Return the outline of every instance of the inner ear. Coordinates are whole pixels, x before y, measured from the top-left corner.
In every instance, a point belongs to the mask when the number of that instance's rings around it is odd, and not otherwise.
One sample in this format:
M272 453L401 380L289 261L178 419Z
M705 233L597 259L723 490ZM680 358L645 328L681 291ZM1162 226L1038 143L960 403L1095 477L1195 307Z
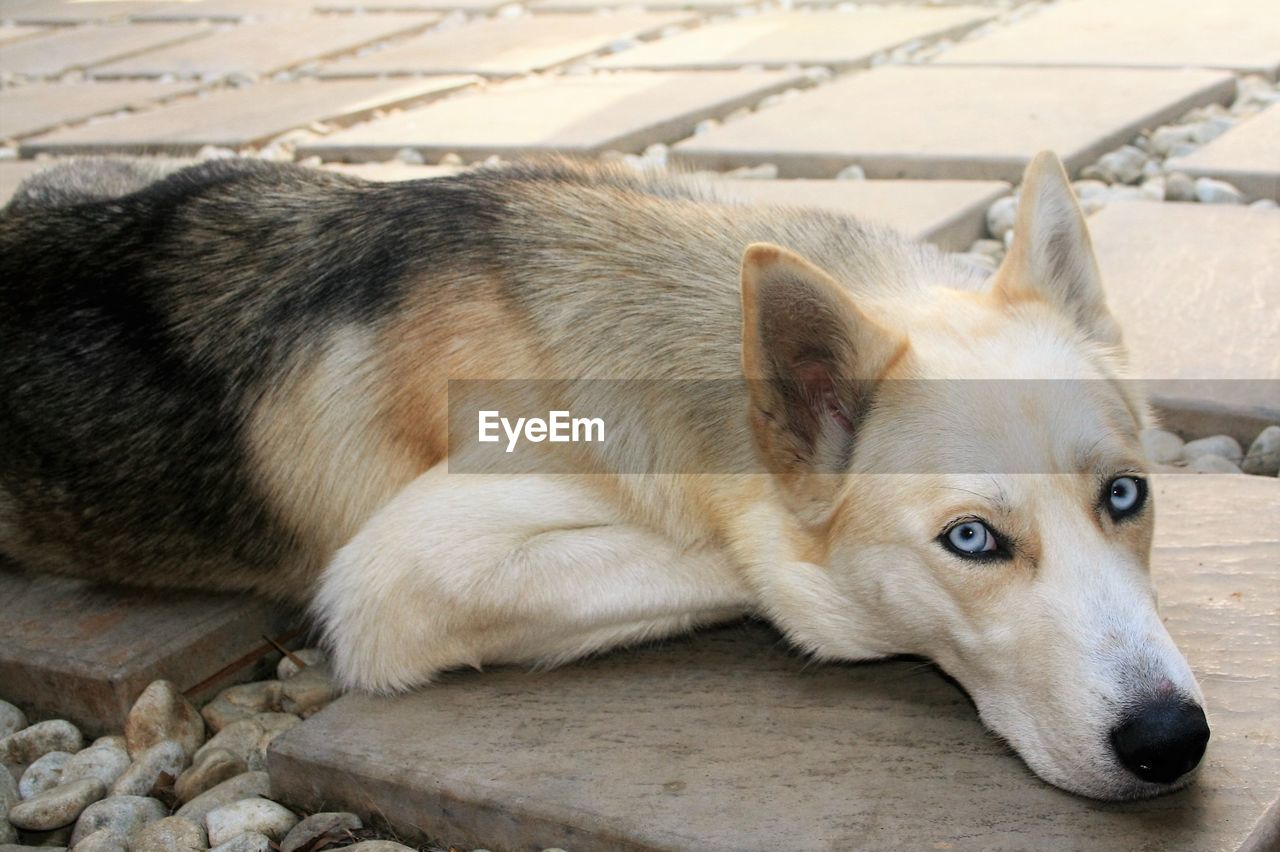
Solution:
M742 265L743 369L749 387L752 427L757 446L770 470L780 473L836 473L847 468L857 426L868 406L875 383L905 348L905 339L884 328L860 310L846 290L829 275L800 256L774 245L756 244L747 248Z

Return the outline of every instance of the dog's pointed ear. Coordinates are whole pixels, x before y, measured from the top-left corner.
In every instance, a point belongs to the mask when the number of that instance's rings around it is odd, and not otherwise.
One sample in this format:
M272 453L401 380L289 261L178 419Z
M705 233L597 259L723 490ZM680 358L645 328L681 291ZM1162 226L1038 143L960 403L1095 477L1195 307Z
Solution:
M757 445L770 471L784 474L837 473L847 467L856 427L867 407L877 379L907 350L906 338L885 328L860 310L848 293L829 275L805 259L779 246L757 243L746 248L741 271L743 373L749 387L752 428Z
M1038 298L1059 306L1069 314L1089 337L1107 345L1119 347L1122 333L1107 307L1100 275L1085 221L1061 162L1053 152L1045 151L1038 154L1026 169L1020 195L1012 245L996 276L995 293L1010 302Z

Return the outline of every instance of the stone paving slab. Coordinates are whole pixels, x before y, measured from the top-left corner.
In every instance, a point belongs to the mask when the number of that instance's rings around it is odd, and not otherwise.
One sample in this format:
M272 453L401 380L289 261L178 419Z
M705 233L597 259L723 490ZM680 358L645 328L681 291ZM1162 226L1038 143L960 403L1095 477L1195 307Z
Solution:
M1153 567L1166 623L1200 677L1214 733L1200 777L1188 790L1154 800L1120 804L1089 801L1048 787L982 728L967 698L941 677L912 661L856 666L816 665L785 650L777 634L756 625L734 627L535 674L509 669L450 674L416 694L394 698L349 695L274 741L268 758L274 793L293 806L347 809L389 821L408 836L432 835L440 843L497 849L646 850L906 849L1227 850L1239 848L1280 793L1280 620L1280 544L1267 520L1280 514L1280 482L1270 478L1164 475L1153 481L1158 521Z
M49 28L25 26L0 26L0 44L16 41L49 32Z
M208 36L211 31L208 27L192 24L159 24L143 26L122 24L68 29L45 36L0 46L0 73L27 76L53 76L72 69L84 69L158 48Z
M491 18L454 28L425 33L384 50L336 62L320 71L321 77L335 77L456 73L472 73L498 77L514 76L542 70L596 54L616 42L653 36L665 27L688 23L696 19L682 13L621 12L608 15L545 15Z
M706 12L723 12L751 4L751 0L531 0L526 5L530 10L541 13L546 12L589 13L604 9L631 8L641 7L654 10L692 10Z
M782 12L752 16L702 27L594 61L596 67L666 70L735 68L747 65L781 67L793 64L830 66L841 69L866 66L875 54L890 51L906 42L956 36L990 19L991 14L975 8L920 8L898 7L863 9L853 12Z
M218 0L195 0L190 2L162 5L131 16L130 20L137 22L176 21L188 21L197 20L221 22L230 22L304 16L311 14L317 4L315 0Z
M696 74L667 74L644 72L520 80L501 85L471 96L465 95L346 130L299 148L298 155L350 161L391 159L401 148L411 148L435 159L452 151L467 160L525 152L637 150L655 142L668 142L690 134L699 120L721 116L804 80L797 72L755 72L708 72Z
M434 23L436 15L389 15L320 16L298 19L279 19L237 26L195 41L149 52L135 57L101 66L93 71L96 78L169 76L215 78L235 73L264 75L357 49L364 45L394 36L412 34Z
M993 179L1017 182L1034 153L1047 148L1055 149L1073 173L1144 128L1160 125L1196 106L1231 100L1235 91L1234 79L1226 72L1129 70L883 66L824 85L802 96L683 141L672 151L678 161L717 170L771 162L787 177L831 177L846 165L860 164L871 178Z
M726 194L742 198L748 202L813 208L845 214L884 224L952 251L965 251L975 240L985 236L985 217L988 206L996 199L1009 193L1012 187L1008 183L984 181L776 180L740 180L726 179L719 182Z
M21 155L50 154L152 153L191 154L208 145L237 149L264 142L287 131L317 122L348 123L371 115L377 109L419 103L474 83L475 77L440 77L420 80L358 80L263 83L243 88L221 89L152 110L66 129L23 142Z
M296 618L253 598L190 592L147 592L117 588L96 587L69 579L27 575L0 564L0 696L37 717L64 717L85 728L90 735L120 731L131 703L153 679L171 679L181 690L190 690L262 644L264 633L276 638L291 627ZM209 687L215 690L236 679L230 674ZM239 677L248 677L248 668Z
M20 87L0 89L0 139L21 138L94 116L155 103L196 90L196 84L147 81L120 81L34 84Z
M1167 168L1172 171L1181 171L1194 176L1207 176L1229 181L1251 197L1269 198L1280 202L1280 106L1273 106L1256 116L1243 122L1221 136L1187 156L1167 161Z
M338 12L345 13L374 12L379 13L398 12L402 13L462 11L469 13L481 13L494 11L500 7L508 4L508 0L372 0L348 2L344 0L317 0L316 10L322 12Z
M0 21L8 20L20 24L53 25L72 25L123 20L133 14L143 13L163 4L171 4L172 0L76 0L3 0L0 4Z
M1004 29L960 45L938 58L943 63L1179 68L1184 67L1220 68L1245 73L1262 73L1274 79L1280 70L1280 17L1272 0L1079 0L1057 4Z
M1167 409L1182 410L1181 431L1200 435L1223 431L1222 421L1280 422L1280 251L1280 211L1223 205L1115 202L1090 217L1089 225L1111 308L1121 323L1137 376ZM1211 422L1217 417L1218 430L1194 428L1198 417ZM1251 441L1258 428L1243 430Z

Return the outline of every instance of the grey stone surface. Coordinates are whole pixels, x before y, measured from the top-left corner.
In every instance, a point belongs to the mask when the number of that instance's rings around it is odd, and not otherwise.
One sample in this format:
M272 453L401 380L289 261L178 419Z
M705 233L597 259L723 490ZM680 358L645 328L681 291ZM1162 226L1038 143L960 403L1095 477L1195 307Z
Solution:
M1273 106L1260 114L1243 122L1187 156L1170 159L1166 165L1169 169L1183 172L1194 177L1209 177L1224 180L1238 188L1251 197L1269 198L1280 201L1280 106Z
M38 173L52 164L46 162L12 160L8 161L0 161L0 206L6 205L18 187L26 178ZM4 101L0 98L0 112Z
M328 58L392 36L407 35L425 28L435 21L434 15L318 16L296 19L276 19L242 25L193 41L147 52L131 58L96 66L92 73L100 78L173 76L185 78L213 79L232 74L263 75Z
M0 26L0 44L7 44L7 43L24 39L37 35L45 34L49 32L48 28L24 26L12 25Z
M400 105L419 104L472 83L473 77L440 77L423 80L347 80L327 82L309 81L262 83L244 88L221 89L143 112L62 130L23 142L23 154L153 153L194 154L207 144L234 149L259 144L294 128L304 128L315 122L351 122L372 114L375 110Z
M865 66L876 53L884 53L909 42L957 36L989 19L991 14L975 8L946 8L942 9L895 7L801 14L782 11L712 23L650 44L636 47L593 62L596 67L665 70L731 68L758 64L767 67L784 67L791 64L820 65L844 69Z
M994 181L879 181L835 180L725 180L720 184L726 197L738 197L750 202L829 210L888 225L918 238L954 251L964 250L985 233L985 211L994 200L1010 191L1010 184Z
M168 24L149 26L121 25L67 29L37 38L0 45L0 73L22 76L51 76L73 69L87 69L106 62L131 56L152 49L208 36L211 31L207 27L191 24Z
M0 20L9 20L19 24L52 25L57 26L124 21L130 15L146 12L170 1L168 0L92 0L88 2L81 0L5 0L0 7Z
M993 65L1006 64L1166 68L1205 67L1266 74L1273 78L1280 69L1280 19L1271 0L1124 0L1080 0L1056 4L1007 28L959 46L940 57L939 61Z
M752 625L723 629L536 674L510 669L451 674L416 694L394 698L347 696L277 740L269 757L275 792L285 803L379 815L412 837L426 827L444 844L498 848L767 850L771 849L1237 849L1256 829L1280 791L1280 620L1280 524L1264 522L1280 513L1280 483L1268 477L1155 476L1157 527L1153 569L1166 622L1200 678L1215 733L1198 781L1183 792L1144 802L1101 803L1070 795L1038 781L1015 756L984 731L963 694L914 661L851 666L811 664L786 650L774 632Z
M156 3L152 8L130 15L130 21L141 22L190 21L237 22L299 17L311 14L317 4L315 0L217 0L188 0L180 3Z
M91 734L121 730L132 703L149 683L161 678L173 681L180 689L191 690L263 644L262 633L277 636L289 628L295 617L256 599L190 592L152 592L92 586L67 579L31 576L0 566L0 679L8 699L38 716L58 716L75 721ZM252 674L251 665L233 669L208 687L210 691Z
M21 138L99 115L155 103L192 91L196 86L188 83L123 81L106 83L52 83L0 89L0 139ZM14 168L13 164L0 161L0 168Z
M550 68L601 52L615 42L653 36L664 28L695 20L682 13L621 12L609 15L533 15L488 18L461 26L428 32L382 50L335 62L320 71L320 77L331 77L427 74L477 74L496 77L514 76Z
M1110 307L1121 324L1132 359L1134 372L1164 409L1182 409L1175 427L1190 438L1227 432L1246 446L1267 422L1280 422L1280 265L1280 211L1234 206L1116 201L1088 219Z
M1146 127L1154 127L1198 105L1231 100L1235 81L1224 72L908 66L881 66L863 74L855 74L679 143L672 151L677 161L718 170L766 162L775 163L784 177L830 177L849 164L859 164L871 178L938 178L1019 180L1027 163L1040 149L1053 148L1073 173Z
M689 134L699 120L726 114L803 80L799 73L765 71L680 74L629 72L603 76L574 76L513 81L471 96L458 97L355 127L298 148L300 156L318 155L326 159L354 161L390 159L407 147L433 158L454 152L466 159L481 159L493 154L508 155L520 152L638 150L655 142L668 142Z

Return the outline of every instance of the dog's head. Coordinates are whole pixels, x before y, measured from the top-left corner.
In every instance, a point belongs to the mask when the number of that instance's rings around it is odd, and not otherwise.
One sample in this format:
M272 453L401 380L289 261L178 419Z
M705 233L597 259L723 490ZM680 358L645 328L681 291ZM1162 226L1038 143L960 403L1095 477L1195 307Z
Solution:
M808 262L774 246L749 247L743 266L744 359L755 441L796 518L814 537L816 553L776 595L762 594L777 620L796 640L820 656L859 658L896 652L931 656L969 691L987 725L1009 742L1041 777L1068 790L1102 799L1143 797L1176 789L1190 778L1209 736L1197 682L1158 617L1148 569L1154 512L1138 436L1147 418L1145 404L1124 377L1120 332L1106 304L1085 224L1058 158L1042 153L1025 173L1013 246L990 286L977 292L936 287L893 297L859 297Z

